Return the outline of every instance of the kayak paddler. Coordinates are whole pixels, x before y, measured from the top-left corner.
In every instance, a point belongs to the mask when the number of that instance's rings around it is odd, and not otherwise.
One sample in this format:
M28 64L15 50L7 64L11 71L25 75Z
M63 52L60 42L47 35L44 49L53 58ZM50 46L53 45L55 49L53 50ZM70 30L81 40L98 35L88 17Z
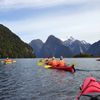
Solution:
M42 61L46 61L45 57Z
M65 66L66 62L65 64L65 61L63 61L63 56L61 56L59 61L58 62L58 66L61 67Z
M50 61L50 60L49 56L45 63L46 64L48 65Z
M50 62L50 58L48 56L48 59L46 61Z
M58 64L56 60L55 61L55 57L52 57L52 61L49 61L51 62L47 65L55 66L59 65Z
M7 62L12 62L12 60L7 57L8 58L4 61Z

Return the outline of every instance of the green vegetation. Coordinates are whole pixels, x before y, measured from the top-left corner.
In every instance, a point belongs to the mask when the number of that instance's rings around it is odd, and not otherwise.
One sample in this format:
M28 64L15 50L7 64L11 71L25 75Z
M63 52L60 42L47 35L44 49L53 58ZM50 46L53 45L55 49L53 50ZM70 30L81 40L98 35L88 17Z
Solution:
M86 52L87 53L81 53L74 56L75 58L80 57L95 57L93 55Z
M13 58L35 58L36 56L34 52L32 47L31 47L27 44L22 41L18 36L13 33L7 28L4 26L0 24L0 58L4 58L8 57Z

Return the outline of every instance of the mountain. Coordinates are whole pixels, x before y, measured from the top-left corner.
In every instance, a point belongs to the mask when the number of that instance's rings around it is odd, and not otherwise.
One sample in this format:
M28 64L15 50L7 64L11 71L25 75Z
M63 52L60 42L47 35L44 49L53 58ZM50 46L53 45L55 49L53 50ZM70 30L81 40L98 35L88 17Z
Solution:
M87 51L91 45L91 44L84 41L85 40L81 41L77 40L70 36L70 37L63 38L60 40L62 40L64 45L69 47L73 53L75 55L81 53L83 53Z
M36 56L34 52L32 47L31 47L27 44L22 41L18 36L13 33L6 27L1 24L0 25L0 58L8 58L6 57L15 58L35 58Z
M42 47L44 43L39 39L35 39L37 40L32 40L29 44L34 50L35 53L38 58L39 56L39 54Z
M87 52L94 55L95 56L100 56L100 40L97 42L93 43L90 47Z
M52 56L59 57L61 56L66 57L72 57L73 55L73 54L69 48L68 46L63 45L62 41L54 36L52 35L50 35L47 40L42 47L40 53L39 57L41 58L42 57L54 57Z

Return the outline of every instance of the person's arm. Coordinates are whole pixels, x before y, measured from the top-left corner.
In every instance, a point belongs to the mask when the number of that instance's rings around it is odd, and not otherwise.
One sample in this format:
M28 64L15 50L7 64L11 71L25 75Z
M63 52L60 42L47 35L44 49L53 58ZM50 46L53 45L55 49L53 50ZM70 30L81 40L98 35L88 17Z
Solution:
M51 62L47 65L52 65L52 60Z

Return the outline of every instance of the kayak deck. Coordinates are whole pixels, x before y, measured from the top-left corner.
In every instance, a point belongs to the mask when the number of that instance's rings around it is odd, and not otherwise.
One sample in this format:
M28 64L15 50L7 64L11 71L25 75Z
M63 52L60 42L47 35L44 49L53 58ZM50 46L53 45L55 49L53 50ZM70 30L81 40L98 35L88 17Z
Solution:
M94 99L93 100L100 100L100 85L98 81L94 78L93 77L89 77L85 79L80 92L77 98L77 100L92 100L91 98L96 98ZM96 99L97 98L99 99Z

